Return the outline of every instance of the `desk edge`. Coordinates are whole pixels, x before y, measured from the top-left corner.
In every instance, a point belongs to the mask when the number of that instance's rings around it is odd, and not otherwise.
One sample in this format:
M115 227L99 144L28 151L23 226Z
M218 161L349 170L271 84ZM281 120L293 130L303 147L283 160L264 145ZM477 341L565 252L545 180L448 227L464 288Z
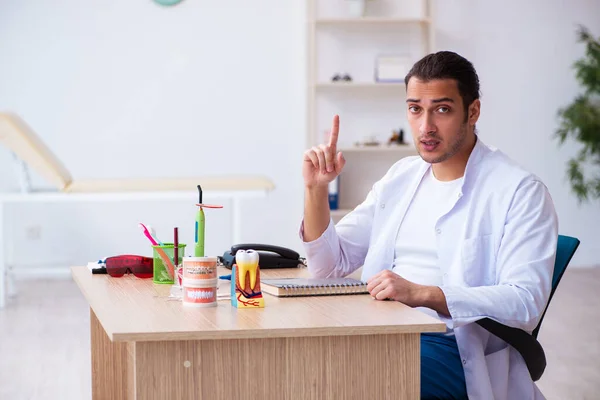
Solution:
M106 326L104 322L102 316L98 315L98 311L91 302L87 292L85 291L84 286L79 281L75 272L76 271L82 268L86 268L88 267L76 266L72 266L70 269L72 278L85 298L88 304L89 308L93 311L102 327L109 338L112 342L117 341L113 332L110 328Z
M173 332L125 332L115 333L110 327L105 325L105 320L97 308L92 303L82 284L79 281L75 272L84 267L75 266L70 268L73 279L86 299L90 308L95 314L110 340L116 342L161 341L200 340L257 339L330 336L344 336L421 333L446 331L446 325L443 321L408 326L404 325L366 326L343 326L320 328L296 328L253 330L219 331L221 330L199 332L195 331Z

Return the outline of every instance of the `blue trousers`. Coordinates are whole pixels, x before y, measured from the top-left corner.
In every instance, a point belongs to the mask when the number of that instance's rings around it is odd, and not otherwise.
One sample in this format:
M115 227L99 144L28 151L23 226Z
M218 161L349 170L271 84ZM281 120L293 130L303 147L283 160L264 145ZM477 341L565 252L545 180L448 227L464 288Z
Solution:
M463 368L455 337L452 335L448 336L441 334L421 334L421 399L467 399L465 379Z

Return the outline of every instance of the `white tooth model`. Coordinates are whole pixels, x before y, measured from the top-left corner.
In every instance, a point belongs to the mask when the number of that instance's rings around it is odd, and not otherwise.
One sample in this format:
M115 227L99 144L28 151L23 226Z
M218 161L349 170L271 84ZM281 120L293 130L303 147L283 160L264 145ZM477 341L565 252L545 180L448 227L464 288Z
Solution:
M250 289L254 289L256 281L256 275L258 268L259 255L256 251L252 250L239 250L236 254L236 261L238 268L238 274L240 286L243 289L245 289L246 275L250 275Z
M231 294L231 301L233 306L239 308L260 308L264 307L264 301L260 287L259 253L249 248L248 250L238 250L235 255L235 263L232 269Z

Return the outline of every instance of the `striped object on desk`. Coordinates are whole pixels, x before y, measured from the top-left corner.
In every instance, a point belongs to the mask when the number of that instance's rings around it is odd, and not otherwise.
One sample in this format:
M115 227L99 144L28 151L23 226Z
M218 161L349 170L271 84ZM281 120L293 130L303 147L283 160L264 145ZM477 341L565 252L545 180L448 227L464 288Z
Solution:
M367 284L359 280L348 278L285 278L281 279L261 279L262 291L269 294L280 297L307 296L330 295L364 294L368 293Z

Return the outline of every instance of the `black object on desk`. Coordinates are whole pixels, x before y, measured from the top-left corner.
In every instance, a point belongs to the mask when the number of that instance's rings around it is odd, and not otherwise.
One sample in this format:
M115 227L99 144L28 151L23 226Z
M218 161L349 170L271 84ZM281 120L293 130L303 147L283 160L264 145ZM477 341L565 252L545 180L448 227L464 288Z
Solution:
M107 274L107 270L105 266L104 265L97 268L92 268L92 274Z
M307 265L306 264L306 260L293 250L279 246L253 243L246 243L232 246L230 250L226 251L220 259L221 263L230 270L235 262L235 255L238 250L246 250L251 249L257 251L259 254L259 265L261 269L286 268L295 268Z

